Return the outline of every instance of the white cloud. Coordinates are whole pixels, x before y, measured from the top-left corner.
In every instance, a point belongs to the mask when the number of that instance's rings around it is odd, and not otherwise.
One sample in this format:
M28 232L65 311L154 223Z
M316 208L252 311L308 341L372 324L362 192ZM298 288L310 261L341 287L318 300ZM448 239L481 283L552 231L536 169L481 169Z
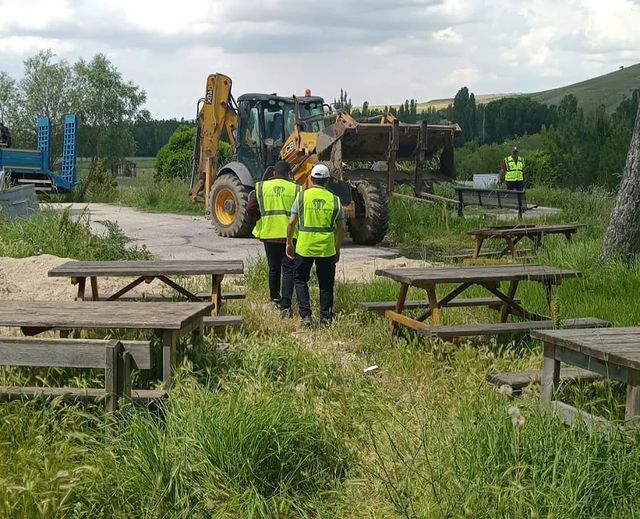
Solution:
M455 69L448 74L441 82L441 85L455 88L456 87L469 86L473 82L474 82L479 75L479 70L475 67L465 67L463 68Z
M454 44L458 44L463 43L464 39L462 35L454 30L451 26L433 33L433 37L436 41Z

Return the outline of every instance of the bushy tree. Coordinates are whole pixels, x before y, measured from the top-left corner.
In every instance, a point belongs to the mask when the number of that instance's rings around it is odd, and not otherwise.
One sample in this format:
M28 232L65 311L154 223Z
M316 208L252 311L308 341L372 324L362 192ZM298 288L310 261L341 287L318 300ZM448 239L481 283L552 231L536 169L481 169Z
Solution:
M186 180L190 179L192 167L192 162L195 143L196 129L194 126L182 125L175 131L169 139L168 143L160 149L156 157L155 168L156 172L154 177L158 180L179 179ZM223 165L230 161L233 154L233 150L230 144L221 140L218 147L218 164Z

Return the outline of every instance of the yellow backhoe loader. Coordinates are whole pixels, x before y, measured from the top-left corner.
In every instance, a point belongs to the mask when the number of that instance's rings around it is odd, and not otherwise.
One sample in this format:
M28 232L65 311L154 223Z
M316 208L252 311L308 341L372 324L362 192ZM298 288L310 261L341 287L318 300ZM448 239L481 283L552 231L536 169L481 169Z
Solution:
M220 236L245 237L250 235L254 223L246 211L249 194L257 182L266 177L277 160L285 160L291 164L296 182L308 186L311 168L320 160L328 165L333 177L329 187L341 200L347 216L349 233L355 243L371 245L381 242L388 230L389 216L389 199L397 184L412 184L417 197L432 180L452 180L455 176L453 162L453 140L460 129L457 124L450 125L404 124L388 113L377 122L356 120L348 114L327 105L321 97L311 96L309 92L303 97L282 97L275 94L244 94L235 101L231 93L232 80L223 74L208 75L205 95L198 103L197 137L194 152L190 198L195 202L204 202L206 211ZM235 151L233 160L226 164L218 164L218 144L225 135ZM410 170L398 167L398 163L412 162Z

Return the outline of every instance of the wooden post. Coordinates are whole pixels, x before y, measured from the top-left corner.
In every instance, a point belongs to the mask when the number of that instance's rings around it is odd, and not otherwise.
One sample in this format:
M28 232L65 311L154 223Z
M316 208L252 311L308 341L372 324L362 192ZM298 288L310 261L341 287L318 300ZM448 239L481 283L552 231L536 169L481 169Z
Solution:
M512 301L514 300L517 290L519 283L518 279L511 282L507 294L508 299ZM500 311L499 322L504 323L506 322L510 312L509 306L505 302L502 306Z
M176 351L179 336L179 332L176 330L162 330L162 379L166 386L166 389L170 389L172 382L172 373L175 367Z
M404 307L405 302L409 287L409 285L405 283L401 283L400 291L398 297L395 310L397 314L402 314ZM393 339L397 333L398 323L395 321L391 321L391 339Z
M216 316L221 314L222 306L222 288L221 284L224 276L222 275L212 275L212 302L213 306L212 311L212 316Z
M399 146L399 122L396 118L392 123L389 149L388 154L388 170L387 193L390 195L395 190L395 182L397 169L396 164L396 157Z
M117 397L127 402L131 400L131 371L132 357L130 352L123 350L121 355L118 357L119 361L118 368L118 384Z
M108 414L114 413L117 408L118 393L119 365L119 359L123 348L121 343L116 340L112 340L105 346L105 409Z
M91 276L90 279L91 288L92 296L92 300L96 301L99 300L98 285L96 276Z
M427 148L427 143L428 133L427 122L423 120L421 122L418 139L418 152L416 158L415 181L414 192L416 197L420 197L423 189L422 164L424 161Z
M442 324L441 314L441 310L438 301L436 292L435 285L430 285L425 288L428 297L429 305L431 312L431 321L432 325L437 326Z
M560 362L555 359L555 345L545 342L544 347L543 367L541 377L541 384L540 403L542 407L550 408L554 393L557 387L559 382L560 366Z
M482 236L478 235L475 236L476 242L476 244L474 252L472 258L475 259L479 258L484 239Z
M545 294L548 306L549 311L549 315L551 319L555 319L557 313L556 308L555 301L553 297L553 283L548 280L544 282Z
M84 277L79 277L77 278L72 278L72 283L77 285L78 286L76 300L81 301L85 300L85 296L86 278Z
M627 395L625 409L625 422L628 422L637 420L640 413L640 372L628 368Z
M507 242L507 246L511 254L511 256L514 261L517 260L517 253L514 241L510 238L512 237L505 236L505 241Z

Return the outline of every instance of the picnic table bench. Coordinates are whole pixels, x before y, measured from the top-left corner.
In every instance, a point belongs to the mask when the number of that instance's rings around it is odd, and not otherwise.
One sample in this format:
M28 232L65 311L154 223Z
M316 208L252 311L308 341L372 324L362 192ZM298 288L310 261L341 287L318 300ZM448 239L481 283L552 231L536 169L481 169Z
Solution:
M52 367L75 368L94 368L103 369L105 373L105 389L95 388L46 387L0 386L0 399L9 400L28 397L62 398L77 401L103 401L107 412L116 412L120 400L136 398L147 400L166 398L166 392L151 390L131 390L130 369L149 369L151 361L150 343L146 341L51 339L16 337L0 337L0 365L16 367Z
M454 337L467 335L496 335L522 332L541 327L548 327L552 325L555 312L552 292L555 285L559 285L564 279L580 277L580 272L541 265L510 264L510 265L476 266L449 266L443 267L382 269L376 270L376 275L390 278L400 283L400 289L394 310L385 310L384 315L391 320L391 333L395 336L398 326L402 325L432 336ZM474 285L482 287L502 302L499 315L499 322L486 325L466 325L442 326L442 309L453 305L453 301L465 301L460 295ZM549 316L534 313L526 309L516 298L518 286L521 281L531 281L540 283L544 288L549 312ZM411 286L426 290L428 306L420 317L414 318L404 314L407 292ZM437 287L444 284L456 284L455 288L449 290L446 295L439 297L437 293ZM524 319L530 322L506 322L510 314ZM509 282L509 287L506 292L500 289L501 282ZM574 324L587 327L587 322L581 321ZM427 326L424 322L431 318L431 326Z
M543 407L553 409L568 425L580 422L589 425L604 422L603 418L587 413L563 402L552 399L560 381L561 362L591 371L607 378L627 384L627 394L625 412L625 422L637 420L640 410L640 327L572 330L554 330L533 332L531 336L544 342L544 359L541 380L540 402Z
M202 302L115 302L108 304L99 302L63 301L0 301L0 326L20 328L25 335L32 336L50 330L89 330L144 329L153 330L162 340L162 356L161 377L168 387L172 384L172 372L175 365L177 343L180 337L202 326L203 317L210 313L211 304Z
M212 316L220 315L222 308L223 294L221 286L224 276L232 274L241 274L245 271L243 261L200 260L196 261L153 260L155 261L99 261L95 262L81 261L70 261L52 269L47 273L51 277L68 277L74 285L77 285L77 300L85 300L86 281L89 277L91 290L91 301L103 300L112 301L119 300L134 288L144 282L149 283L155 279L174 289L188 301L195 302L202 302L204 294L195 294L171 278L175 276L195 276L200 275L211 276L211 291L207 297L212 303ZM98 277L134 277L135 279L113 294L101 298L98 287Z
M561 225L527 225L505 226L496 226L467 232L477 242L471 258L478 259L482 254L481 250L484 243L489 240L504 240L507 246L497 255L501 257L510 252L513 260L518 260L516 244L526 237L532 241L534 249L538 249L546 235L555 234L563 234L569 242L572 238L572 236L581 228L586 226L582 224L565 224Z
M456 186L455 189L457 195L458 205L458 215L463 216L465 206L474 205L500 208L517 209L519 218L522 218L522 214L529 209L536 207L527 205L525 191L497 189L486 189L461 186Z

